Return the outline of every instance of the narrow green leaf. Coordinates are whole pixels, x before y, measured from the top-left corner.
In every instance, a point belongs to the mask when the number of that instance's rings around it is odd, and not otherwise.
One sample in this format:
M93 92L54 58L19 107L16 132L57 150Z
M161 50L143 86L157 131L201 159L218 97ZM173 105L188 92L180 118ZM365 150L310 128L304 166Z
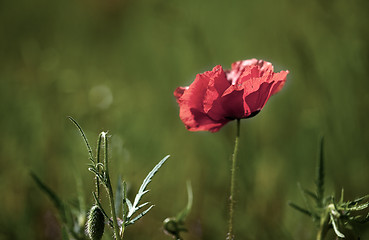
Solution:
M149 204L149 202L147 202L142 204L138 206L137 205L137 210L138 210L145 206Z
M120 214L122 210L122 205L124 196L122 183L121 178L122 177L118 177L117 185L116 189L115 202L115 208L117 217L119 214L120 216Z
M318 196L314 193L306 189L303 189L303 192L307 195L314 199L316 202L318 200Z
M122 186L123 197L122 198L122 204L123 218L122 218L124 222L126 221L127 211L127 204L128 206L127 200L130 201L127 198L127 185L125 181L123 181Z
M320 141L320 150L318 162L316 177L317 197L317 206L320 208L322 208L324 203L324 179L325 175L324 164L324 138L322 137Z
M63 223L67 224L67 222L64 205L60 198L56 195L56 193L39 179L37 175L32 172L30 174L33 179L41 190L49 197L57 209L63 222Z
M68 119L76 126L80 133L84 141L88 151L90 160L95 164L93 155L92 150L85 134L80 126L77 122L78 121L74 120L71 116L68 116Z
M301 212L302 213L307 215L311 217L312 215L313 214L309 211L291 202L287 203L293 208Z
M344 234L342 234L339 230L337 226L337 224L335 220L335 219L331 213L329 214L330 216L331 222L334 230L337 236L341 238L345 238Z
M355 205L365 200L365 199L369 199L369 195L367 195L356 199L349 203L349 207L353 205Z
M307 200L305 192L300 183L298 183L298 187L300 190L301 195L304 201L305 205L308 209L308 211L312 213L313 212L312 208L313 209L309 203L309 201Z
M134 223L149 212L154 206L155 205L152 205L144 211L142 212L134 218L126 223L126 227L127 226Z
M138 209L137 205L138 207L139 202L144 194L148 192L150 190L146 190L147 185L150 183L152 178L157 172L164 163L169 157L169 155L168 155L162 159L149 173L144 180L137 194L136 195L132 208L130 208L128 213L127 218L130 218Z

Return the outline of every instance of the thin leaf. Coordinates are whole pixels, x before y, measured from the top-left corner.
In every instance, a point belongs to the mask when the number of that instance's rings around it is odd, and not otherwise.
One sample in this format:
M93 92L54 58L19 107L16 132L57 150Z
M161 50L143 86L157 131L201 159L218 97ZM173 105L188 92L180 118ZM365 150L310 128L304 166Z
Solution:
M85 134L79 124L70 116L68 116L68 118L71 122L72 121L79 131L84 141L88 151L90 160L95 164L93 155L92 150Z
M369 198L369 195L368 195L361 197L354 200L347 205L350 206L355 205L363 201L364 200Z
M138 206L137 209L138 210L145 206L149 204L149 202L145 202L147 203L144 203Z
M124 222L126 219L127 210L126 203L128 206L127 200L130 201L127 198L127 185L125 181L123 181L122 185L123 185L122 189L123 195L122 200L122 204L123 218L122 218Z
M303 213L304 214L305 214L311 217L312 215L313 214L309 211L291 202L287 203L293 208Z
M126 226L127 226L134 223L150 211L154 206L155 205L152 205L144 211L142 212L134 218L127 223L126 222Z
M131 201L127 198L126 197L126 201L128 208L128 209L129 212L133 210L130 210L134 208L133 207Z
M66 224L67 222L64 205L60 198L54 193L54 191L41 181L37 176L37 175L32 172L30 174L33 179L41 190L50 198L57 209L60 215L62 221Z
M350 207L346 208L347 210L351 210L358 211L366 209L369 205L369 203L364 203L366 204L357 205Z
M300 183L298 183L298 186L300 190L301 195L304 201L306 208L307 206L308 211L312 213L313 212L312 208L309 203L309 202L306 197L305 192L302 187Z
M337 223L336 223L334 218L332 214L328 214L330 215L330 217L332 224L334 230L337 236L341 238L345 238L345 236L339 231L337 227Z
M302 189L304 193L312 198L317 201L318 200L318 196L314 193L306 189Z
M324 197L324 179L325 175L324 164L324 139L322 136L320 143L320 149L319 160L317 168L316 180L317 194L317 205L320 209L321 208L323 207Z
M115 205L116 215L120 215L120 213L122 209L122 204L124 196L122 183L121 178L122 177L118 177L116 192L115 201Z
M95 168L97 173L98 173L95 177L96 187L96 192L98 199L100 196L100 179L97 175L100 174L101 170L102 172L104 168L104 164L100 162L100 154L102 142L101 133L100 134L98 138L96 150Z
M164 163L169 157L169 155L168 155L162 159L149 173L144 180L137 194L136 195L132 208L129 209L129 214L128 212L127 218L130 218L138 209L137 204L138 206L139 202L144 194L148 192L148 190L145 190L147 186L151 181L152 178L157 172Z

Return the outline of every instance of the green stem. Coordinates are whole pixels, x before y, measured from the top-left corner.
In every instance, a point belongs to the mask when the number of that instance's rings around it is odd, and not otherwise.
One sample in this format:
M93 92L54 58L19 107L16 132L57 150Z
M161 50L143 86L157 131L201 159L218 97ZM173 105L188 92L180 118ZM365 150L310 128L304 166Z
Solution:
M98 143L97 147L96 158L95 166L97 171L100 172L99 168L101 167L99 166L100 160L100 151L101 147L102 135L104 133L100 133L100 135L98 139ZM98 176L96 174L95 178L96 184L96 195L99 200L100 197L100 190L99 185L100 185Z
M328 214L324 214L321 216L320 225L317 233L317 237L316 240L324 240L329 228L329 218Z
M114 200L113 192L111 184L109 175L108 162L108 143L105 131L102 135L102 136L104 140L104 157L105 175L106 181L105 185L107 189L110 203L111 212L113 220L113 226L115 235L115 239L121 239L119 232L119 226L118 226L116 214Z
M240 119L237 119L237 131L235 141L234 149L232 157L231 179L230 194L230 199L229 218L229 227L226 240L233 240L234 238L233 229L233 225L234 205L234 199L235 179L236 163L238 148L240 133Z

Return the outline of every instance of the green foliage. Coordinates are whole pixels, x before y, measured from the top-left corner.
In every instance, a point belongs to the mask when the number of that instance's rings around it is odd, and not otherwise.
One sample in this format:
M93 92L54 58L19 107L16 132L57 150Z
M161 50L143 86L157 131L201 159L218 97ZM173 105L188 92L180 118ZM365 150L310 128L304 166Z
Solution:
M153 177L169 157L169 154L161 160L149 173L143 181L135 197L133 204L131 202L127 197L127 190L125 181L118 183L114 202L114 195L111 184L108 163L108 149L107 132L101 132L100 134L97 143L96 157L93 156L92 150L85 134L79 124L71 117L69 117L79 131L87 147L89 155L90 162L88 170L94 173L96 182L96 192L93 193L96 205L93 206L93 210L98 211L99 220L103 219L105 216L109 221L109 225L113 227L114 233L116 239L123 239L126 226L133 224L149 212L154 206L153 204L139 213L137 211L148 205L150 202L140 203L141 199L149 190L146 189L148 185L152 180ZM93 212L90 209L90 213L87 227L89 236L92 239L101 239L103 232L103 227L100 226L101 221L92 221L97 219L91 217ZM105 212L99 198L99 187L100 183L103 184L108 194L109 202L110 200L111 217ZM104 151L104 161L100 163L100 150L102 147ZM118 219L119 209L122 209L123 214L122 219ZM97 231L92 230L93 226L97 228Z
M148 208L137 215L136 217L132 218L135 213L143 207L149 204L149 202L147 202L140 204L140 201L143 195L149 191L150 190L146 190L147 185L151 182L152 177L156 174L159 169L169 157L169 155L168 155L162 159L149 173L144 180L141 186L140 187L138 192L135 197L133 204L131 202L128 198L125 198L124 201L127 205L128 207L128 211L127 215L123 215L124 223L127 226L134 223L147 213L154 205L149 206ZM124 192L123 196L126 196L126 193Z
M175 216L177 217L172 217L166 218L163 222L163 227L165 232L170 235L174 237L175 239L180 240L182 239L180 235L181 232L187 231L184 224L186 219L192 208L193 198L192 188L190 183L188 180L187 185L187 194L188 198L186 207Z
M306 206L306 209L293 203L289 203L290 206L302 213L308 216L310 216L315 223L318 229L317 240L323 240L327 234L329 229L333 229L337 237L355 240L357 239L357 234L353 228L353 226L367 222L369 218L369 195L350 201L344 201L344 193L343 188L339 202L335 200L334 196L324 196L324 151L323 153L324 148L323 139L321 139L320 150L317 167L317 171L315 183L316 183L316 194L310 191L304 189L299 185L300 190ZM363 215L363 210L367 210L367 216ZM309 198L312 199L314 204L310 204ZM346 236L347 233L349 237Z
M369 162L368 94L369 58L368 0L309 1L275 0L243 1L186 0L57 1L37 0L17 0L13 1L0 1L0 124L1 128L0 161L0 189L4 196L1 201L0 239L31 240L60 239L61 233L57 219L49 216L53 208L50 200L38 190L28 173L30 168L67 203L75 198L74 190L75 182L73 169L83 169L78 173L84 184L83 193L90 208L92 175L85 168L88 156L76 132L65 119L70 115L78 119L90 141L94 156L97 136L101 130L107 129L112 133L110 151L112 157L111 178L114 188L119 174L126 179L128 188L138 189L144 177L161 158L163 153L170 153L175 159L166 173L155 180L148 199L157 205L144 219L148 224L136 224L127 231L127 239L144 240L162 240L166 237L157 233L163 213L175 213L182 207L172 202L172 198L181 194L184 189L178 186L183 179L191 178L195 192L200 193L193 205L196 214L187 220L188 238L192 240L217 239L225 234L224 225L229 183L229 157L233 147L235 124L230 124L217 134L191 133L185 129L178 116L178 108L172 93L177 86L190 84L198 73L209 70L219 63L228 69L232 61L255 57L274 62L276 71L288 68L290 72L284 89L269 101L259 116L242 123L238 171L237 211L235 215L235 230L240 239L277 240L286 239L311 240L312 229L307 226L304 216L285 206L287 199L300 199L298 189L294 183L298 181L315 193L312 180L317 135L324 131L327 164L326 173L326 194L340 191L340 186L344 186L346 199L353 200L358 193L365 194L367 190ZM363 239L369 239L369 229L361 229ZM100 184L100 197L106 197L104 187Z
M85 217L85 213L83 208L84 202L79 205L80 209L74 209L71 205L64 203L52 189L45 184L42 180L37 177L37 175L31 172L31 176L37 185L52 201L56 208L62 224L63 239L72 239L81 240L85 239L84 232Z

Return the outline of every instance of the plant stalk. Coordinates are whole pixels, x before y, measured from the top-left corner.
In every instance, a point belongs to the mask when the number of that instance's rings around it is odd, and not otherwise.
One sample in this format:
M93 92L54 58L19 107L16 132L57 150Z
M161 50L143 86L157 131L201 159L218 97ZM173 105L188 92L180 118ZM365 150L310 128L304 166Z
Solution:
M326 235L328 231L329 225L329 218L328 214L322 214L321 219L319 226L319 228L317 234L316 240L324 240Z
M100 153L102 137L102 134L106 134L104 133L105 132L101 133L98 139L98 143L97 147L96 156L95 166L97 171L100 172L99 168L101 167L99 166L100 160ZM96 174L95 178L96 186L96 195L99 200L100 197L100 184L98 176Z
M235 192L234 194L235 184L235 178L236 164L238 149L240 133L240 119L237 119L237 129L233 154L232 157L231 177L230 194L230 199L229 197L230 202L229 213L229 226L226 240L233 240L234 238L233 229L233 225L234 205L234 198Z
M115 237L116 240L120 240L121 238L120 234L119 233L119 226L118 226L116 214L114 200L113 192L111 184L109 175L108 162L108 143L106 134L105 131L102 135L102 136L104 140L104 156L105 176L106 181L105 185L107 189L110 204L112 219L113 217L113 225ZM124 228L124 223L123 226Z

